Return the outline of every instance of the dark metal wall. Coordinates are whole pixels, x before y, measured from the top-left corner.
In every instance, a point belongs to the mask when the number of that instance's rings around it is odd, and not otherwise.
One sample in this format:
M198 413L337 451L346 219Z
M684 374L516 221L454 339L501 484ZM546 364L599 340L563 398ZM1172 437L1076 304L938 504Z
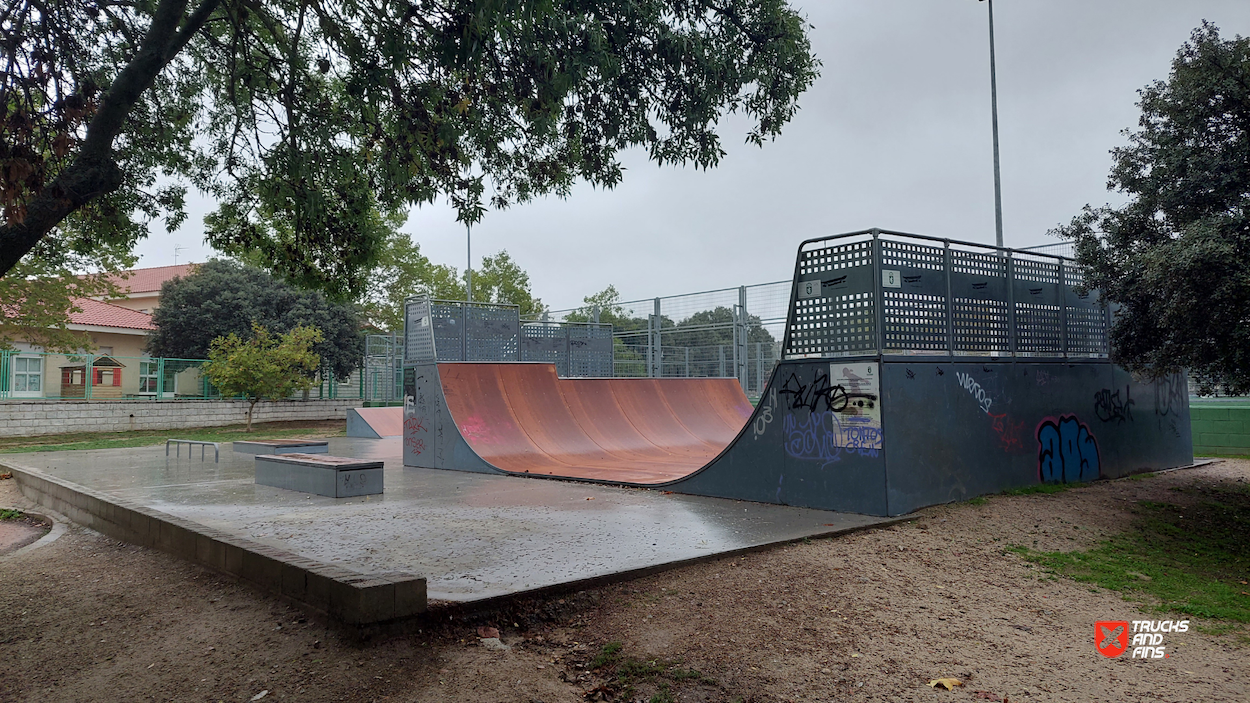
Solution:
M781 361L754 413L735 441L705 468L662 488L686 493L877 515L902 515L927 506L1044 482L1082 482L1192 464L1187 382L1182 374L1154 383L1142 383L1108 362L1064 363L955 363L920 361L879 361L868 358ZM405 466L497 473L468 446L447 409L435 364L405 368Z
M750 424L724 454L702 471L669 487L684 492L881 515L902 515L922 507L1044 482L1083 482L1191 464L1192 452L1186 379L1181 373L1159 382L1141 383L1111 363L985 363L885 362L880 372L879 422L860 413L854 403L869 400L847 385L845 368L877 363L872 358L782 362Z
M1083 482L1190 464L1192 459L1187 387L1183 373L1155 383L1135 382L1128 373L1110 363L977 363L887 362L884 369L884 425L890 454L887 472L889 513L903 514L921 507L1043 482Z

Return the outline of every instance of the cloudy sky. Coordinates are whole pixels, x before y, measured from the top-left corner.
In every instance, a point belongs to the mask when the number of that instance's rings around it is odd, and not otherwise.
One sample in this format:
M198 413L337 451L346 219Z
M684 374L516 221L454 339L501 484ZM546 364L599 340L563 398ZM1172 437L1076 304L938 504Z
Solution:
M728 154L715 170L653 166L641 152L625 153L625 182L610 192L579 185L568 200L549 198L488 215L472 232L474 258L505 249L529 272L535 293L554 310L572 306L611 283L629 300L786 279L792 275L796 247L803 239L874 227L989 243L995 238L986 3L973 0L792 1L810 19L813 48L823 63L822 76L800 100L801 110L779 139L761 149L742 143L749 125L737 118L724 121L721 132ZM1204 19L1214 22L1226 37L1250 34L1250 1L1236 0L999 0L994 6L1005 241L1011 247L1054 242L1045 231L1070 219L1085 203L1121 202L1105 188L1111 148L1125 143L1120 131L1137 124L1136 91L1153 80L1165 78L1178 48ZM431 260L465 268L465 231L445 202L413 210L405 228ZM201 219L214 203L196 200L186 226L171 235L157 232L139 246L140 266L159 266L178 262L203 261L213 253L202 241Z

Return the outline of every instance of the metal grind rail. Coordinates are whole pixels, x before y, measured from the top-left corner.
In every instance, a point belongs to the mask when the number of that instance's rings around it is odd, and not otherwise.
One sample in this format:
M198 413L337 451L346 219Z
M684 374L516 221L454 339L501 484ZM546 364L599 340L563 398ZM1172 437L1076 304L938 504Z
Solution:
M219 444L214 442L180 439L167 439L165 447L165 455L168 456L169 452L169 448L172 443L175 447L175 454L176 458L180 457L180 449L183 444L188 445L188 457L191 458L194 446L201 446L201 461L205 460L206 446L213 446L215 454L215 463L219 463Z

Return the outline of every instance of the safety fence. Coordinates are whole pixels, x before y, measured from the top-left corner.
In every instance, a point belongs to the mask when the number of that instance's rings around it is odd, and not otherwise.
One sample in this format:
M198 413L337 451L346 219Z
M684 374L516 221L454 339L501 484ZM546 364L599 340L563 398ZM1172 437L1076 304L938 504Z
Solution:
M785 338L785 358L879 355L889 356L1072 359L1109 359L1109 326L1115 309L1101 304L1097 290L1084 290L1082 274L1070 259L1042 252L1005 249L896 232L873 230L808 241L801 246L796 273L796 290Z
M620 377L715 377L736 378L748 395L759 395L778 359L792 283L787 280L684 294L618 302L545 312L533 319L558 322L598 322L611 324L613 329L613 375Z

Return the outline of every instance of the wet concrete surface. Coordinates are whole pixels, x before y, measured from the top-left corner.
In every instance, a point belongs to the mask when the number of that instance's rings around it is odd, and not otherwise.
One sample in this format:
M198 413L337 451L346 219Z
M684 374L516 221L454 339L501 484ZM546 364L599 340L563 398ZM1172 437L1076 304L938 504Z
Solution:
M885 518L582 483L402 467L401 437L379 439L330 438L330 455L384 460L385 494L336 499L254 484L254 455L222 446L220 462L165 455L163 447L36 453L4 456L3 461L33 468L141 505L306 557L366 572L401 571L426 577L430 600L473 601L887 522Z

